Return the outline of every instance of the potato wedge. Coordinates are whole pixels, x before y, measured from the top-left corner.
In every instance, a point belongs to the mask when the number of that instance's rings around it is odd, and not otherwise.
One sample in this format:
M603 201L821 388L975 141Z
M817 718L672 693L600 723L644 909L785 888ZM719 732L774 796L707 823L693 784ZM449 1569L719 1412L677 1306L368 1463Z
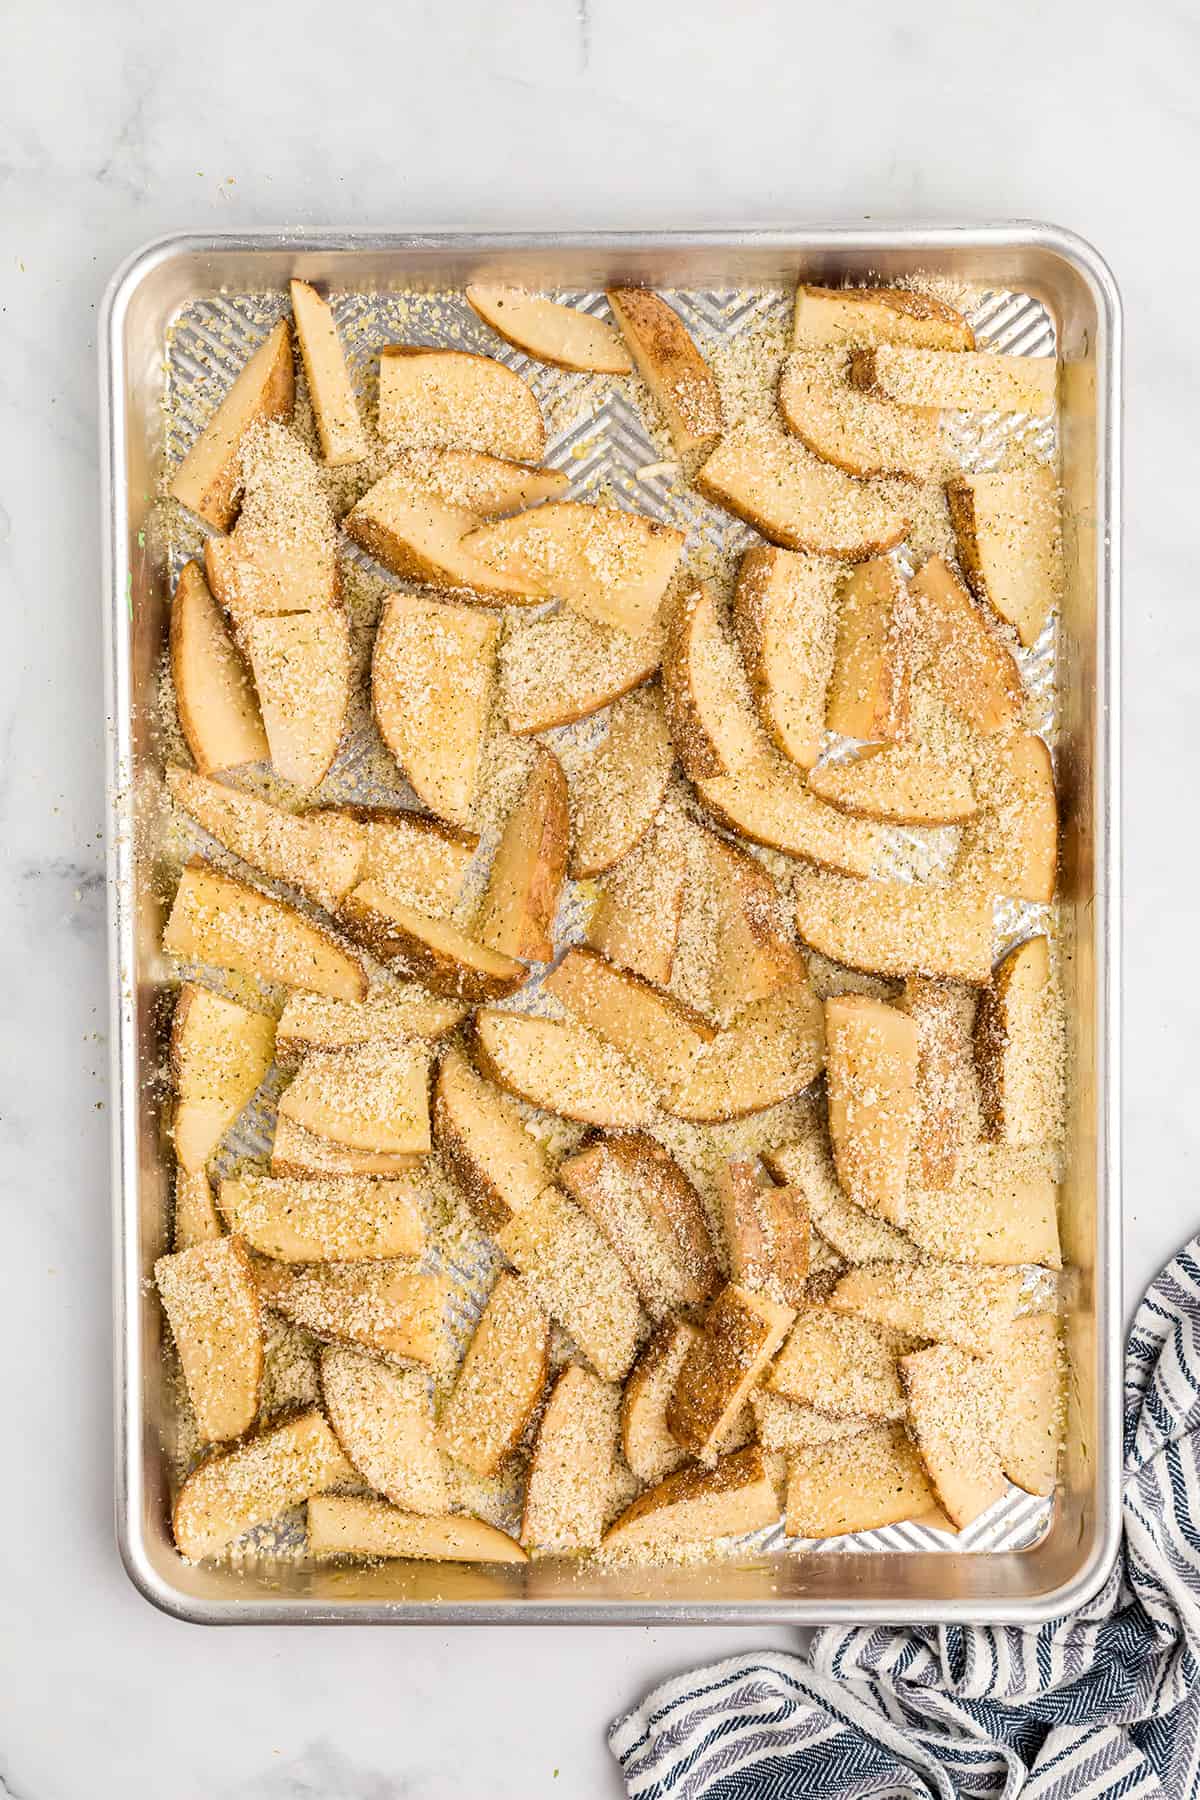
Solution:
M695 1327L682 1320L670 1317L662 1322L643 1348L624 1385L620 1411L621 1444L625 1459L637 1480L645 1484L658 1483L688 1458L666 1426L666 1407L686 1355L700 1334Z
M777 750L801 768L810 769L818 758L824 726L825 696L831 670L834 642L834 602L839 566L832 561L760 544L746 551L741 561L732 604L732 623L763 726Z
M657 627L636 639L623 631L596 624L563 605L548 616L507 622L500 654L501 701L509 731L519 736L542 731L588 717L651 679L661 661L662 635Z
M787 1398L761 1388L750 1397L760 1447L765 1451L789 1455L793 1452L859 1435L874 1428L873 1422L866 1418L836 1418L822 1413L804 1403Z
M946 704L981 734L990 735L1018 724L1023 704L1024 692L1020 672L1012 655L992 629L941 558L929 558L909 584L908 590L914 604L914 628L926 667Z
M993 920L992 896L973 886L920 884L894 881L857 881L823 870L801 871L793 878L799 939L833 961L882 975L901 977L916 974L951 978L979 985L990 976Z
M759 860L733 842L706 831L696 838L710 882L714 949L706 1002L719 1019L729 1021L751 1003L808 978L805 962L783 928L781 898L770 875Z
M193 445L170 482L169 494L219 530L226 530L235 517L239 496L241 443L252 426L267 420L290 420L294 401L294 369L289 321L280 319L250 357Z
M870 821L854 819L819 800L808 788L802 774L781 758L775 757L742 768L737 775L707 778L694 783L699 797L723 824L753 841L841 873L865 876L872 874L882 862L886 840L880 828Z
M463 550L544 598L557 597L595 623L621 630L638 639L653 627L663 595L683 549L684 534L649 517L612 508L565 501L550 503L531 512L480 526L466 537Z
M995 1391L1005 1398L993 1421L993 1442L1005 1476L1025 1491L1035 1495L1050 1495L1054 1490L1063 1431L1065 1371L1058 1319L1051 1313L1036 1313L1017 1318L991 1364Z
M975 1052L981 1099L984 1137L1011 1145L1034 1145L1055 1140L1059 1134L1064 1060L1062 1023L1052 984L1048 940L1042 935L1024 940L1004 957L980 999L975 1026Z
M617 1445L618 1391L579 1365L568 1365L557 1379L541 1421L529 1467L521 1531L522 1545L546 1550L573 1551L594 1548L600 1544Z
M393 1043L415 1037L436 1040L451 1030L466 1016L467 1006L431 996L418 986L399 984L379 989L362 1002L337 1001L321 996L293 994L286 1001L276 1031L275 1057L282 1066L291 1067L313 1052L350 1049L366 1043Z
M853 350L851 365L853 381L864 390L901 405L983 412L1018 412L1046 418L1053 413L1057 394L1057 360L1053 357L1035 357L975 351L948 352L905 345L881 345Z
M569 1197L551 1185L495 1234L495 1240L504 1258L527 1279L546 1310L576 1343L585 1358L605 1380L622 1381L632 1364L646 1325L633 1283L599 1229Z
M858 478L894 475L925 481L935 474L941 461L940 422L936 409L916 406L897 406L855 387L848 379L849 355L836 349L807 349L794 352L784 363L779 379L778 398L780 413L789 430L816 456Z
M396 1506L422 1514L444 1513L452 1498L439 1446L435 1442L432 1408L426 1376L418 1370L396 1368L357 1348L330 1344L320 1354L320 1388L325 1411L342 1448L364 1482Z
M440 1417L436 1439L442 1451L483 1479L494 1475L518 1445L542 1397L549 1371L549 1325L545 1314L526 1282L502 1269L483 1310Z
M849 815L897 825L932 826L964 823L979 812L968 770L915 745L900 744L887 746L867 746L852 757L810 770L808 780L811 793Z
M426 1154L431 1146L427 1100L429 1046L419 1041L383 1045L371 1044L306 1058L278 1103L278 1115L293 1121L307 1131L353 1149L386 1154Z
M613 708L606 738L577 770L570 785L571 847L570 872L574 879L590 878L611 868L643 841L662 803L674 764L674 751L659 688L646 686L619 700Z
M900 1421L906 1416L906 1402L898 1368L899 1357L916 1347L913 1338L863 1319L840 1315L822 1306L804 1305L767 1377L766 1386L775 1393L808 1406L824 1415L868 1422Z
M675 819L663 817L652 827L645 840L605 880L588 927L587 943L612 963L625 968L660 987L665 987L671 976L680 929L689 866L686 840Z
M752 1003L713 1039L696 1061L687 1078L672 1087L663 1107L675 1116L703 1123L714 1123L761 1111L803 1091L820 1071L824 1055L822 1009L806 979Z
M228 630L198 562L186 563L175 590L170 611L170 659L176 709L181 731L198 769L206 775L266 760L269 753L267 739L249 671Z
M737 1285L765 1293L794 1308L805 1303L809 1263L810 1226L807 1204L799 1189L777 1186L748 1159L731 1159L718 1169L716 1185L729 1260L730 1279Z
M172 1518L174 1539L181 1555L193 1562L216 1554L252 1528L266 1523L312 1496L357 1478L323 1415L314 1409L290 1418L231 1451L208 1458L189 1474L176 1497Z
M952 1187L963 1146L979 1136L979 1095L972 1050L977 994L970 986L916 976L907 980L901 1003L916 1027L918 1042L916 1093L918 1118L917 1155L921 1183L930 1190Z
M203 1170L189 1171L177 1163L175 1178L171 1249L179 1252L221 1239L222 1226L207 1173Z
M577 1024L484 1008L475 1015L475 1055L484 1075L532 1105L584 1123L616 1128L648 1124L654 1112L654 1091L638 1071L601 1038Z
M460 827L471 822L495 682L498 621L469 607L451 605L407 593L394 593L385 601L372 658L372 702L380 734L422 801L440 817Z
M447 920L432 918L394 898L371 882L359 884L344 900L338 914L347 934L370 949L373 955L421 983L433 993L470 1002L501 997L517 990L528 976L525 965L467 936Z
M219 1205L232 1230L255 1251L276 1260L294 1263L377 1260L419 1256L425 1245L425 1232L419 1189L410 1179L383 1180L332 1176L303 1179L280 1178L247 1171L239 1177L221 1180Z
M345 1557L360 1561L403 1560L476 1563L524 1563L529 1559L518 1543L494 1525L465 1514L434 1516L401 1511L378 1499L353 1495L313 1496L307 1507L307 1541L309 1553L319 1561Z
M685 1081L703 1051L717 1037L716 1027L668 993L626 970L609 963L592 949L576 947L570 949L542 985L581 1023L607 1041L657 1085L666 1088Z
M695 477L695 486L708 498L755 526L771 541L783 547L858 563L892 548L904 538L911 522L912 503L897 483L859 481L818 458L778 428L752 419L727 432Z
M547 747L538 745L527 781L502 830L474 928L480 942L496 954L529 962L549 962L554 954L553 929L569 856L571 828L567 783L558 759Z
M906 1235L846 1199L839 1186L824 1123L814 1120L812 1128L803 1137L763 1152L764 1163L781 1184L797 1188L805 1198L813 1226L838 1257L852 1266L868 1262L917 1260L917 1247Z
M717 1296L709 1307L700 1336L685 1357L667 1407L667 1427L685 1449L705 1458L718 1452L753 1388L758 1384L795 1318L794 1309L744 1287L730 1283Z
M435 1361L442 1337L442 1318L449 1285L445 1275L417 1272L410 1263L320 1263L301 1268L261 1258L255 1265L255 1280L264 1303L325 1342L345 1342L426 1364Z
M840 1185L850 1200L898 1227L904 1226L909 1161L914 1147L917 1116L918 1033L914 1021L896 1008L862 995L846 994L825 1001L826 1081L831 1142Z
M1021 643L1028 647L1036 642L1052 609L1061 602L1063 583L1061 524L1057 480L1052 466L1040 464L1021 471L998 471L957 477L946 484L946 495L960 563L972 593L1017 630Z
M994 1353L1017 1314L1023 1278L1018 1268L976 1268L936 1263L892 1262L858 1266L841 1276L829 1299L829 1307L907 1333L915 1338L950 1343L981 1357Z
M252 1424L257 1412L263 1365L263 1343L258 1296L250 1260L240 1239L231 1236L158 1258L154 1266L155 1280L179 1356L200 1439L205 1442L217 1442L241 1436Z
M284 1115L277 1118L271 1154L271 1174L276 1177L302 1179L313 1177L368 1176L391 1178L404 1175L420 1165L424 1158L420 1152L386 1153L356 1150L310 1132Z
M879 1529L917 1517L936 1505L936 1497L922 1464L902 1425L889 1424L795 1453L789 1460L785 1529L789 1537L819 1539Z
M617 333L605 321L583 311L545 299L518 287L484 284L468 284L464 295L474 311L506 341L538 360L565 369L613 374L629 373L633 365Z
M720 387L676 311L661 296L641 287L608 289L607 297L635 366L665 418L675 451L684 458L712 447L724 427Z
M855 738L896 741L905 737L908 731L911 654L911 610L906 585L895 565L888 559L875 559L860 566L842 585L839 601L835 657L827 692L825 722L829 729Z
M907 1397L912 1432L938 1500L955 1526L963 1530L1003 1496L1005 1487L1000 1460L993 1446L996 1415L1004 1410L1005 1398L995 1392L990 1364L951 1344L935 1344L900 1359L899 1368Z
M434 1130L438 1151L454 1173L483 1229L494 1233L536 1200L552 1179L549 1163L535 1138L527 1131L518 1109L495 1086L481 1078L461 1050L451 1046L441 1059L434 1091Z
M398 897L437 915L448 914L460 898L480 842L477 833L447 825L431 816L401 807L389 808L352 807L343 810L360 828L365 844L359 879L371 882Z
M205 566L210 588L241 634L255 618L330 609L337 604L339 592L334 515L317 466L301 438L285 425L270 422L256 426L243 442L239 458L242 487L241 510L231 534L207 537L204 548Z
M694 781L717 776L730 776L771 755L771 749L758 718L737 654L717 613L712 590L702 583L681 599L669 622L662 663L663 692L670 733L684 771Z
M974 333L965 318L948 304L928 295L905 289L865 287L836 289L802 284L797 290L793 324L793 343L797 346L828 347L869 346L885 342L945 350L974 349Z
M613 1522L603 1538L603 1548L669 1554L679 1546L752 1533L776 1522L780 1512L779 1500L758 1446L751 1446L720 1458L711 1469L687 1467L670 1474L655 1487L642 1494Z
M337 754L349 702L350 684L350 642L348 617L340 607L321 611L251 619L243 635L275 771L284 780L307 792L316 787L328 772Z
M1044 739L1028 733L995 740L989 758L978 769L977 780L981 801L980 816L962 838L957 877L985 881L997 893L1048 905L1056 888L1058 853L1058 813L1053 764Z
M273 1061L275 1020L245 1008L196 983L183 984L174 1010L169 1057L175 1100L173 1134L178 1161L187 1172L201 1171L223 1137L262 1083Z
M368 453L367 441L330 305L306 282L294 278L290 284L293 321L305 372L324 463L328 466L347 466L363 461Z
M299 888L319 905L333 911L358 878L364 852L364 834L351 818L333 811L289 812L271 805L251 793L224 785L181 767L166 768L165 783L173 801L228 850L264 874Z
M392 572L404 578L442 588L463 589L485 602L517 605L537 600L541 595L525 584L492 568L465 547L462 540L484 520L559 494L568 486L567 477L554 470L533 470L467 450L401 451L389 471L358 502L342 523L349 536Z
M385 442L425 448L455 447L517 462L539 463L545 451L546 433L537 399L525 381L513 370L493 358L457 350L419 346L395 345L385 347L380 356L378 430Z
M1036 1263L1051 1269L1061 1269L1062 1257L1057 1218L1057 1191L1047 1156L1039 1150L1014 1149L1002 1144L978 1144L965 1154L952 1185L942 1189L909 1188L906 1229L913 1243L928 1255L963 1263L1005 1266Z
M560 1163L557 1179L601 1231L629 1273L650 1316L658 1320L671 1311L699 1306L713 1295L720 1283L720 1268L715 1256L702 1201L676 1161L647 1133L633 1132L599 1138Z

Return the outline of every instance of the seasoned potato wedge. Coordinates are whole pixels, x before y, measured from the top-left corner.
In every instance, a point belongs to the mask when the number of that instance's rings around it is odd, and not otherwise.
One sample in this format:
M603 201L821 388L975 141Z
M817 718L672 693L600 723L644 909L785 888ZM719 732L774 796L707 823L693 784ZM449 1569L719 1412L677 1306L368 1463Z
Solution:
M829 729L854 738L895 741L904 738L908 731L911 657L911 609L904 580L892 562L885 558L865 562L844 582L840 591L835 656L827 693L825 721Z
M239 493L239 461L242 442L251 427L267 420L290 420L294 399L294 368L289 323L281 319L249 358L173 477L169 489L171 496L223 532L235 518Z
M1014 1146L1053 1142L1058 1134L1062 1060L1061 1027L1053 1000L1048 939L1041 935L1024 940L1004 957L981 996L976 1019L974 1040L985 1137Z
M165 783L173 801L232 853L268 876L299 888L319 905L333 911L358 878L364 852L363 830L349 816L329 810L294 813L273 806L251 793L233 788L180 767L167 767Z
M482 1079L461 1051L451 1046L442 1057L435 1086L434 1131L439 1152L452 1169L485 1231L498 1230L534 1201L551 1180L551 1169L541 1148L526 1128L518 1110L498 1089Z
M352 1261L416 1257L425 1246L425 1233L419 1189L409 1178L390 1180L334 1176L288 1179L247 1171L238 1177L223 1179L219 1191L219 1205L232 1230L258 1253L283 1262Z
M805 978L752 1003L716 1036L696 1061L688 1076L671 1089L664 1108L677 1117L713 1124L763 1110L804 1090L819 1072L825 1055L821 1006Z
M493 358L452 349L395 345L386 347L380 356L378 430L385 442L425 448L459 448L517 462L539 462L545 450L546 433L537 399L524 380L513 370Z
M919 1039L914 1021L896 1008L863 995L845 994L825 1001L826 1077L830 1133L840 1186L850 1200L900 1228L904 1223L909 1160L913 1151L917 1118L916 1087Z
M663 988L669 982L678 942L689 866L686 841L674 818L663 817L652 827L644 842L606 878L588 927L587 940L590 946L612 962Z
M747 550L741 561L732 606L732 622L763 727L780 753L803 769L811 768L819 755L824 724L825 696L831 670L834 641L834 602L839 566L830 560L760 544Z
M770 875L758 859L731 841L706 831L696 837L711 889L713 952L706 1004L725 1022L734 1018L751 1003L807 978L805 962L783 928L781 899Z
M694 783L701 799L724 824L750 840L842 873L866 876L876 871L882 861L885 839L879 827L871 822L850 817L818 799L809 789L801 773L781 758L776 757L743 767L737 775L707 778Z
M962 1147L979 1135L979 1097L972 1050L977 993L964 984L913 976L906 982L901 1004L916 1025L918 1044L916 1096L918 1113L917 1152L921 1181L927 1189L944 1189L953 1185Z
M433 1362L439 1350L448 1280L444 1275L418 1272L407 1263L321 1263L299 1268L261 1258L255 1265L255 1279L264 1303L325 1342L345 1342L427 1364Z
M436 1438L443 1451L482 1479L492 1476L516 1449L540 1401L549 1373L549 1325L545 1314L526 1282L502 1269L494 1285L441 1414Z
M660 665L662 634L657 627L636 638L624 631L592 622L564 605L550 615L507 623L500 655L501 696L507 727L515 735L527 735L586 718L649 680Z
M785 1531L790 1537L818 1539L878 1529L923 1515L936 1505L936 1497L921 1462L902 1425L891 1424L852 1434L839 1441L797 1451L789 1460Z
M656 1319L673 1310L698 1306L711 1297L720 1283L720 1270L714 1253L703 1205L694 1187L674 1159L647 1133L632 1132L599 1137L559 1165L558 1180L600 1229L628 1271L649 1314Z
M172 679L179 726L199 771L206 775L266 760L270 752L249 670L228 631L198 561L186 563L173 596L170 614L170 650Z
M899 825L957 825L977 815L978 807L967 768L947 761L920 747L902 744L889 746L868 746L847 760L823 765L809 772L808 788L819 798L851 815Z
M958 873L960 878L985 880L997 893L1048 905L1056 888L1058 853L1058 812L1054 772L1050 753L1042 737L1019 733L994 740L990 754L976 772L981 804L979 818L963 836Z
M637 370L664 415L675 451L684 458L711 447L724 428L720 388L676 311L658 295L644 288L610 288L607 296Z
M529 1559L519 1544L500 1529L480 1519L462 1513L437 1517L400 1511L381 1500L366 1497L329 1495L310 1498L307 1510L307 1542L310 1555L321 1560L345 1557L370 1561L391 1559L475 1563L524 1563Z
M750 1160L732 1159L718 1170L717 1185L732 1281L739 1286L780 1296L785 1304L795 1307L804 1304L809 1267L810 1222L807 1204L800 1189L780 1187L762 1176Z
M277 1177L302 1179L333 1176L371 1176L391 1178L407 1174L425 1159L421 1152L387 1153L357 1150L312 1133L284 1115L277 1117L271 1157L271 1174Z
M285 425L270 422L257 428L244 442L239 461L243 497L236 525L228 536L214 534L205 540L205 571L212 590L240 634L256 618L327 610L337 605L339 592L334 515L315 462L302 440Z
M448 920L429 917L368 882L360 884L345 898L338 915L348 934L368 947L375 956L419 981L433 993L471 1002L501 997L514 991L526 980L526 966L467 936Z
M939 415L935 409L915 406L897 406L855 387L848 379L849 355L837 350L813 349L794 352L785 362L779 379L778 398L780 412L787 426L811 452L853 476L865 478L889 474L924 480L935 474L941 459Z
M400 898L440 915L450 913L462 893L480 840L475 832L447 825L439 819L401 807L389 808L354 807L344 810L360 830L365 845L358 880L371 882Z
M988 735L1012 727L1019 721L1024 696L1020 672L1013 657L941 558L934 557L925 563L908 585L914 605L914 628L925 665L946 704L982 734Z
M982 412L1000 411L1049 416L1054 410L1057 391L1057 363L1054 357L1035 357L974 351L954 353L908 345L881 345L852 352L852 377L858 386L902 405Z
M241 1240L230 1236L159 1258L155 1265L155 1279L180 1360L199 1435L203 1442L216 1442L238 1437L252 1425L257 1412L263 1365L263 1344L258 1295L251 1263Z
M560 1373L540 1424L529 1468L521 1530L522 1544L547 1550L570 1551L594 1548L600 1544L617 1445L618 1391L586 1369L572 1363Z
M594 1369L606 1380L622 1381L632 1364L647 1325L632 1282L612 1248L589 1217L557 1187L547 1187L494 1235L502 1255L528 1280L545 1309L572 1338Z
M360 1349L344 1345L328 1345L320 1355L320 1389L325 1411L344 1452L365 1483L398 1507L425 1514L444 1513L452 1498L441 1454L435 1439L428 1379L422 1371L397 1368Z
M681 599L669 623L662 662L663 693L670 732L685 773L693 780L734 774L772 754L756 712L737 654L717 613L711 589L702 583Z
M628 373L633 365L617 333L604 321L578 309L551 301L517 287L472 283L464 290L468 302L478 315L507 341L536 359L561 368L613 374Z
M433 997L415 985L398 984L378 989L362 1002L337 1001L321 996L289 994L277 1027L275 1057L282 1066L293 1066L311 1052L350 1049L366 1043L391 1043L414 1037L436 1040L454 1028L466 1016L466 1005Z
M471 822L495 682L498 621L470 607L452 605L406 593L394 593L385 602L375 642L372 664L372 699L375 718L384 741L423 802L441 818L461 827Z
M1028 469L958 476L946 484L946 495L960 563L972 592L1001 618L1014 626L1024 646L1035 644L1052 609L1061 600L1063 581L1061 529L1058 488L1053 468L1040 463Z
M572 842L570 872L576 880L601 874L631 852L643 840L660 807L674 766L674 752L659 688L647 687L632 692L614 705L606 738L576 772L569 787Z
M840 1315L822 1306L803 1306L766 1380L770 1391L810 1407L826 1416L884 1423L905 1418L906 1403L898 1368L898 1357L915 1347L912 1338L864 1319Z
M170 1065L175 1097L173 1131L176 1153L184 1170L201 1171L225 1134L261 1084L272 1063L276 1026L271 1018L249 1010L198 984L184 983L176 1002L170 1044Z
M647 1124L654 1112L653 1089L630 1063L597 1035L577 1024L484 1008L475 1018L475 1055L485 1075L532 1105L580 1122L616 1128Z
M817 1445L831 1444L845 1438L856 1436L873 1428L873 1420L855 1417L835 1418L802 1403L761 1388L751 1396L751 1405L759 1443L763 1451L787 1455Z
M720 1449L750 1393L758 1383L796 1316L793 1309L751 1290L730 1283L711 1304L700 1335L684 1359L667 1408L667 1425L679 1444L697 1455L709 1456Z
M243 634L269 744L271 764L282 779L307 792L316 787L328 772L340 744L350 694L350 645L348 616L339 606L320 611L251 619Z
M986 1362L951 1344L935 1344L901 1358L899 1368L907 1397L911 1429L932 1485L945 1512L959 1529L965 1528L1003 1496L1005 1486L999 1458L993 1446L995 1414L1003 1409L993 1388L991 1370Z
M548 962L554 954L553 927L568 862L571 828L567 783L557 757L547 747L538 745L524 789L504 825L474 928L481 943L498 955L530 962Z
M172 1250L178 1252L217 1240L222 1236L222 1226L207 1173L203 1170L189 1171L177 1163L175 1178L172 1230Z
M795 1187L804 1195L812 1221L822 1240L846 1263L856 1265L869 1262L917 1260L916 1246L906 1235L846 1199L841 1192L824 1123L814 1118L811 1127L802 1137L764 1152L763 1160L780 1183Z
M176 1497L172 1519L174 1538L182 1556L194 1562L216 1554L253 1527L270 1521L296 1504L337 1485L356 1481L356 1472L343 1454L335 1435L321 1413L314 1409L285 1420L232 1450L209 1458L191 1472Z
M925 1254L964 1263L994 1265L1038 1264L1055 1270L1063 1266L1057 1216L1057 1192L1049 1157L1041 1150L1015 1149L1003 1144L976 1144L964 1157L951 1185L940 1189L909 1187L905 1231Z
M943 976L981 985L991 976L992 896L973 886L920 884L891 881L855 881L825 870L799 871L794 879L797 930L802 941L837 963L887 976Z
M687 1454L670 1433L666 1421L666 1407L687 1354L699 1335L697 1329L680 1318L666 1318L646 1343L624 1385L620 1413L621 1440L624 1457L636 1478L645 1485L659 1482L687 1459Z
M419 1041L383 1045L371 1044L306 1058L280 1099L277 1113L312 1133L353 1149L388 1154L425 1154L430 1147L427 1093L430 1046Z
M367 454L367 443L331 307L307 282L294 278L290 284L293 321L303 363L324 463L328 466L347 466L363 461Z
M910 527L912 502L903 495L901 483L860 482L817 457L781 430L757 421L748 421L728 431L694 478L703 495L757 527L771 541L784 547L855 563L880 554L899 543Z
M544 990L556 997L581 1023L611 1044L658 1086L667 1087L684 1082L703 1050L717 1035L715 1027L680 1001L630 972L609 963L592 949L572 947L544 982Z
M754 1532L776 1522L780 1511L779 1500L758 1446L751 1446L720 1458L712 1468L681 1468L641 1495L616 1519L604 1536L603 1549L669 1553L678 1546Z
M1030 1494L1047 1495L1054 1491L1063 1428L1065 1371L1057 1317L1047 1312L1017 1318L991 1364L995 1390L1005 1398L993 1421L993 1441L1006 1477Z
M904 1262L861 1265L842 1274L827 1303L835 1311L849 1313L929 1341L945 1341L982 1357L994 1353L1017 1314L1022 1282L1019 1268L972 1268L949 1264Z
M961 314L941 300L912 290L869 287L836 289L802 284L797 290L793 326L793 343L797 346L828 347L872 346L883 342L945 350L973 349L975 340L970 326Z
M544 598L559 598L592 621L640 638L654 626L663 596L683 549L684 534L645 515L576 502L552 502L534 511L478 527L467 536L463 548L492 568Z

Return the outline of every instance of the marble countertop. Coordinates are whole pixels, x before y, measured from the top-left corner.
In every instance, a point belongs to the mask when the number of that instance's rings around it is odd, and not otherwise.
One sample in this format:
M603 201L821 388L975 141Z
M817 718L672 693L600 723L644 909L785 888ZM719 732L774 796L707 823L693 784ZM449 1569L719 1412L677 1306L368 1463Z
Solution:
M0 1059L8 1413L0 1533L7 1550L0 1649L0 1792L30 1800L328 1796L603 1796L620 1791L602 1736L606 1722L664 1674L738 1649L795 1642L787 1632L201 1631L156 1615L120 1571L111 1530L108 1136L95 317L109 271L137 243L168 230L337 223L386 227L802 224L838 220L1049 218L1092 238L1124 288L1128 334L1126 729L1127 1299L1200 1220L1193 1065L1200 1042L1200 992L1180 979L1200 866L1190 799L1200 788L1193 297L1200 288L1200 241L1185 219L1200 143L1200 23L1183 0L1119 15L1078 0L904 9L864 0L821 9L775 0L647 6L634 0L525 0L517 10L477 0L376 10L365 57L342 9L299 0L231 11L231 38L194 50L193 10L175 3L11 0L0 67L0 615L10 636L0 664Z

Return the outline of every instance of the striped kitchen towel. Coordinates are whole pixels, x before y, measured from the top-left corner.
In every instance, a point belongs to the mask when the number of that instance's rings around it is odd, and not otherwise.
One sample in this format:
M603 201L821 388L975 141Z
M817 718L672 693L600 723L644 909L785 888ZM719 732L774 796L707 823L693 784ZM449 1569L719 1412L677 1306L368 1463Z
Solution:
M1125 1378L1122 1556L1094 1601L1038 1629L967 1627L821 1629L807 1657L769 1653L734 1658L665 1683L610 1729L610 1742L634 1800L888 1800L892 1799L1079 1800L1194 1800L1200 1789L1200 1241L1195 1238L1160 1275L1138 1309L1128 1345Z

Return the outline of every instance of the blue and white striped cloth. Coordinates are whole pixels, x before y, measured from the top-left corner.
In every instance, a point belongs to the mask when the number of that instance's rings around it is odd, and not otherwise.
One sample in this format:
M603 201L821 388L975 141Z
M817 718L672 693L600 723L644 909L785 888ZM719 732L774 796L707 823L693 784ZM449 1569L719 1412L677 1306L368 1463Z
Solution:
M609 1731L631 1800L911 1800L1016 1800L1192 1800L1200 1786L1200 1237L1165 1268L1138 1309L1128 1345L1125 1377L1123 1543L1120 1560L1094 1602L1039 1629L965 1627L822 1629L807 1657L771 1653L734 1658L667 1682Z

